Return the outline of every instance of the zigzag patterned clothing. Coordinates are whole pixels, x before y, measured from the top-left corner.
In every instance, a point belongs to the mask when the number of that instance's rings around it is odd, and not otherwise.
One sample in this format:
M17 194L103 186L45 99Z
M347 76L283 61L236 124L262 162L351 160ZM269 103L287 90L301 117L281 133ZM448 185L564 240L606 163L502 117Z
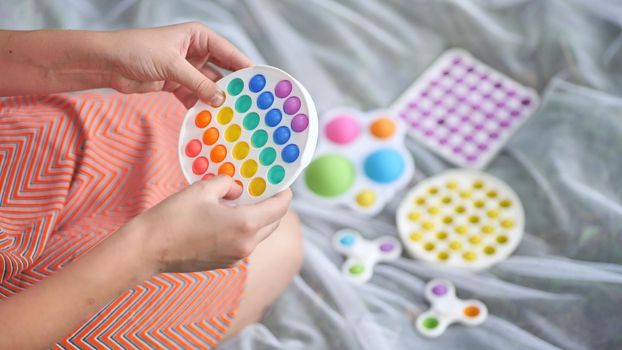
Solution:
M179 168L177 156L177 136L186 110L170 93L131 95L100 92L39 97L17 97L0 99L0 302L48 277L96 245L130 219L185 186L185 181ZM247 266L246 260L232 268L196 273L158 275L123 293L53 347L58 349L121 348L213 348L221 340L237 309L246 280Z

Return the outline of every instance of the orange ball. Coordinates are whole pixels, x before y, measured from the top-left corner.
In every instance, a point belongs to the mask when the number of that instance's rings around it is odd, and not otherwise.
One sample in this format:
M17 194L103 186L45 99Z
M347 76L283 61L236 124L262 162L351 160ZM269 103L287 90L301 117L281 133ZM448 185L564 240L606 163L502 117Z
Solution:
M394 121L387 117L383 117L376 120L371 124L370 129L371 133L377 138L384 139L392 136L395 132L396 126Z

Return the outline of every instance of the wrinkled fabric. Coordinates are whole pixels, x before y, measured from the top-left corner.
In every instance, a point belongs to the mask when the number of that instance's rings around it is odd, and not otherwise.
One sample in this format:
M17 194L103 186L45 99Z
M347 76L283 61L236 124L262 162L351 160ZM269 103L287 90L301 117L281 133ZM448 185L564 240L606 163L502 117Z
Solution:
M343 226L357 228L369 237L396 233L394 217L399 198L394 199L380 215L369 219L344 210L320 208L297 198L294 202L304 225L306 244L304 270L261 321L220 347L231 349L622 349L622 161L622 2L603 0L354 1L321 0L309 1L268 0L151 2L147 1L61 1L41 3L15 0L0 4L0 26L7 28L61 27L99 29L160 25L191 20L202 21L234 42L257 63L266 63L286 69L307 87L321 112L338 105L366 109L387 107L445 49L460 46L494 68L539 91L542 99L540 108L485 170L505 180L519 194L526 212L526 233L516 252L509 259L485 271L475 273L432 267L405 257L396 262L378 266L372 281L362 286L353 286L341 277L338 269L343 259L330 247L330 235ZM480 299L488 305L490 316L483 325L473 328L454 326L438 339L427 339L418 334L412 322L427 306L422 294L426 280L441 276L455 282L459 297ZM451 166L413 140L406 141L417 165L416 180L441 172Z

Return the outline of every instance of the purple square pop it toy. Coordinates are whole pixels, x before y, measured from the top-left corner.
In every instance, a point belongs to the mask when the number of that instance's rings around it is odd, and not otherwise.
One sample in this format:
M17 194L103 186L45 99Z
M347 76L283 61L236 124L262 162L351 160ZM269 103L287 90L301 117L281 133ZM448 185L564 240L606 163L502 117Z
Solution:
M501 148L512 134L532 113L538 105L538 97L535 91L516 82L479 61L467 52L459 49L453 49L444 53L391 107L391 112L407 123L410 135L449 161L461 167L476 168L483 168Z

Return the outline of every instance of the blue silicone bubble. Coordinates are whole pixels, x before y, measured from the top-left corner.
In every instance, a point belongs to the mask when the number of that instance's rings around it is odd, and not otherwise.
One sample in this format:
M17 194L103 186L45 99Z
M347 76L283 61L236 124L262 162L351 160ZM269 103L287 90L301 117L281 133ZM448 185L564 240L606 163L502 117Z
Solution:
M405 163L403 157L395 150L391 148L382 148L372 153L365 158L364 163L364 173L372 180L379 183L389 183L398 179L405 169Z
M273 135L273 139L276 144L281 145L285 144L290 138L291 133L288 127L286 126L283 126L279 127L275 130Z
M288 144L290 145L285 146L282 151L281 154L282 159L287 163L291 163L293 162L299 157L300 151L297 145L293 144Z
M353 245L355 241L355 237L353 235L347 234L343 236L342 237L339 241L341 245L346 246L351 246Z
M265 122L268 126L273 127L277 126L281 121L282 119L282 114L280 110L278 109L272 109L266 113L265 118Z
M268 91L265 91L260 94L257 99L257 107L264 110L270 107L274 101L274 97L272 93Z
M258 92L262 90L265 86L266 85L266 81L265 77L261 74L257 74L250 79L249 84L249 89L253 92Z

